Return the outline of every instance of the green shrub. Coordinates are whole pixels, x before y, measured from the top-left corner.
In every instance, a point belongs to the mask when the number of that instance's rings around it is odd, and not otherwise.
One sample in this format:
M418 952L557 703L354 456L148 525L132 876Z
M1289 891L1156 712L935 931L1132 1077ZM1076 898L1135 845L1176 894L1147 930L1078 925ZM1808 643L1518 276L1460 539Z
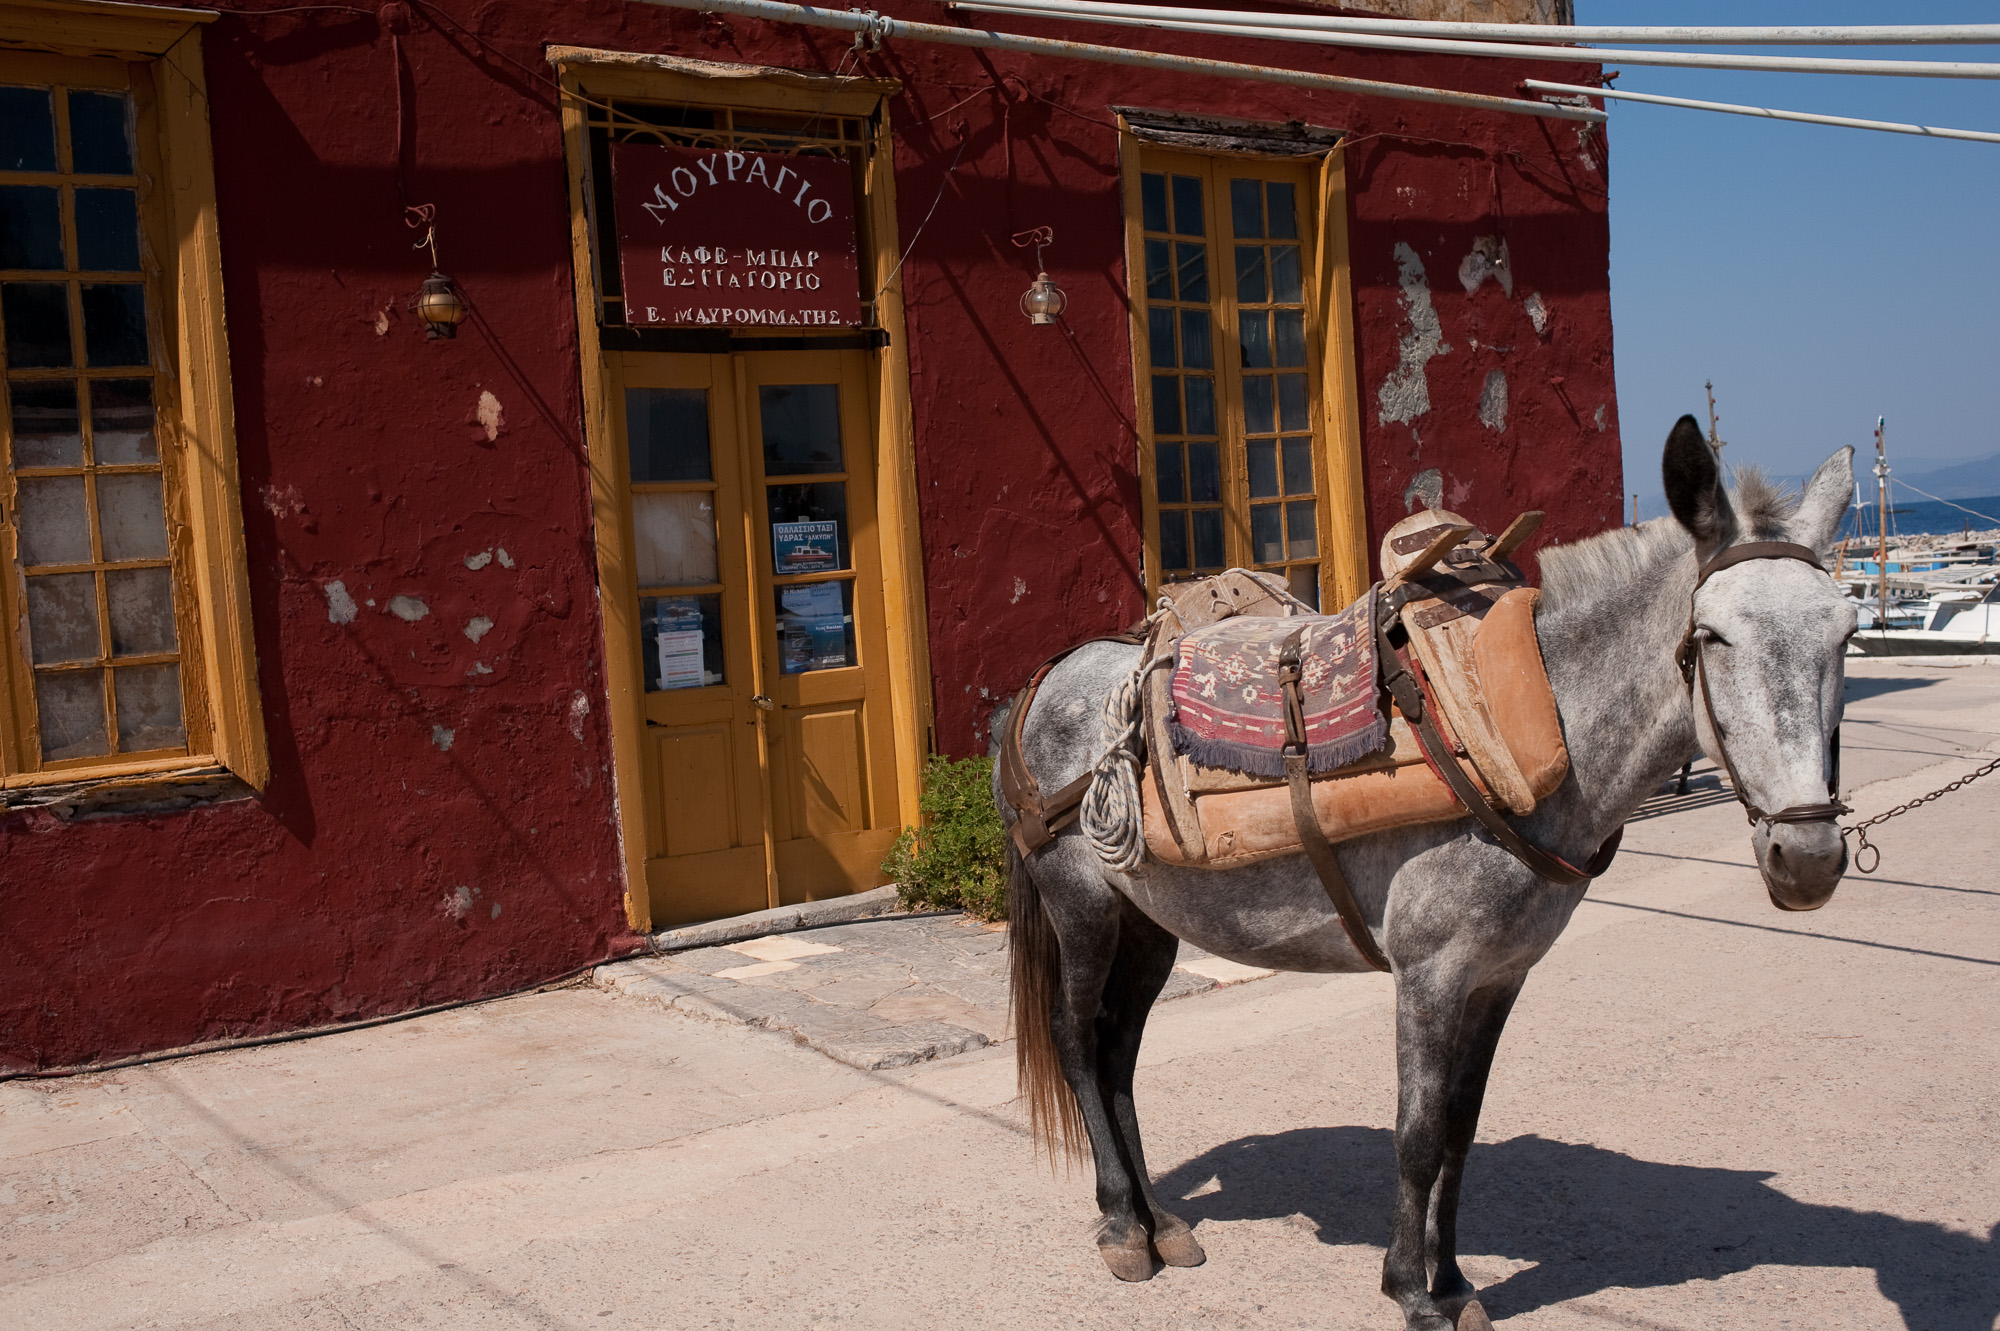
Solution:
M880 867L897 884L899 904L908 909L961 909L983 921L1003 918L1006 911L1004 827L991 793L992 760L982 756L956 761L933 755L926 763L921 808L926 820L921 827L904 829Z

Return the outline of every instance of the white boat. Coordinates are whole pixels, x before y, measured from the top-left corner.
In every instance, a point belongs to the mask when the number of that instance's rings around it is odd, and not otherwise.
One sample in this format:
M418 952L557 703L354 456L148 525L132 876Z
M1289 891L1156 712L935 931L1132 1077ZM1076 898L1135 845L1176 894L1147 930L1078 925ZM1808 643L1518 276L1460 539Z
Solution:
M2000 584L1936 590L1924 602L1920 626L1894 627L1895 607L1891 609L1891 627L1864 626L1851 641L1850 653L1871 656L2000 654Z

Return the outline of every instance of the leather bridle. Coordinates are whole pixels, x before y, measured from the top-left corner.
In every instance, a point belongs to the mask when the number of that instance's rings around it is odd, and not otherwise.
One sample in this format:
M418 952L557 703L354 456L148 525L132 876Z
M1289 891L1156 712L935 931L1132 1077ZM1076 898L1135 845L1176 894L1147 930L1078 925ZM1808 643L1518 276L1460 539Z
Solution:
M1697 680L1711 733L1736 798L1743 806L1750 824L1832 822L1852 810L1838 799L1839 767L1839 734L1837 725L1831 740L1832 762L1828 788L1829 800L1824 803L1795 805L1769 813L1752 803L1727 751L1714 709L1705 669L1705 659L1697 633L1694 598L1713 575L1736 564L1759 559L1787 559L1805 563L1822 572L1826 571L1816 552L1806 546L1785 542L1755 542L1726 548L1701 566L1691 598L1688 628L1676 653L1676 660L1692 697Z

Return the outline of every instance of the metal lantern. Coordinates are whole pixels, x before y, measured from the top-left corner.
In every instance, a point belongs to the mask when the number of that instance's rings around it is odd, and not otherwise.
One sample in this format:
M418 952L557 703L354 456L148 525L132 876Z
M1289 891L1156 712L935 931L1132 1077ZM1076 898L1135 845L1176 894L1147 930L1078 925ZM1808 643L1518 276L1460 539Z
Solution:
M467 317L468 307L450 278L441 272L435 270L421 285L413 307L425 325L427 340L455 338L457 325Z
M1061 288L1051 281L1047 272L1038 272L1034 281L1020 299L1020 308L1034 326L1052 324L1066 309L1067 297Z

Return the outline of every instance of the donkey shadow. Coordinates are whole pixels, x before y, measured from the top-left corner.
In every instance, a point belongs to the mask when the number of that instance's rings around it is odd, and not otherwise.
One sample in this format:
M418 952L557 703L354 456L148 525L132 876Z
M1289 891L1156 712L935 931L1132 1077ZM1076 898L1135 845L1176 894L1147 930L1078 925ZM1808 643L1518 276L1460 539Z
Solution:
M1664 1287L1717 1278L1761 1265L1872 1268L1882 1294L1897 1305L1906 1331L1992 1331L2000 1311L2000 1223L1983 1238L1882 1213L1800 1202L1768 1185L1774 1172L1674 1165L1642 1160L1613 1151L1529 1135L1472 1149L1460 1222L1460 1252L1500 1254L1534 1264L1479 1292L1484 1307L1498 1319L1618 1287ZM1323 1243L1382 1245L1396 1181L1392 1134L1380 1128L1301 1128L1228 1142L1170 1171L1157 1186L1163 1200L1187 1221L1265 1219L1301 1214L1316 1223ZM1178 1201L1214 1180L1218 1189Z

